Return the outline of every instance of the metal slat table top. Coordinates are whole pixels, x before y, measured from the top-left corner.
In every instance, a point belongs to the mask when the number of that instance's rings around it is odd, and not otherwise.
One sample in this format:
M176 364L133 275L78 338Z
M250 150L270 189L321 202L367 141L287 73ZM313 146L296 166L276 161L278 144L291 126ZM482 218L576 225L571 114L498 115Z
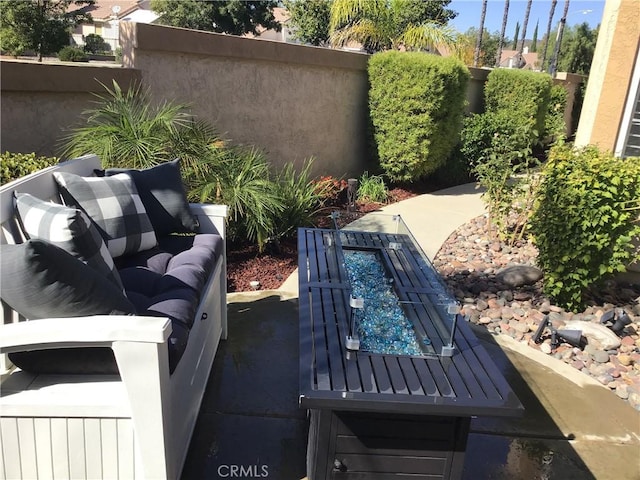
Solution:
M395 413L462 416L486 415L499 416L517 416L522 414L523 407L503 376L464 320L458 321L454 338L455 351L451 357L433 355L421 356L393 355L347 350L345 346L350 312L347 294L349 282L340 266L334 249L326 245L327 235L337 231L309 228L298 231L300 338L300 406L304 408L331 409ZM406 244L393 259L387 259L394 272L397 290L414 302L406 305L407 316L425 330L436 348L448 341L445 323L428 299L438 272L426 272L418 250L411 248L411 240L402 235L384 234L384 240ZM367 248L382 248L380 235L372 232L351 232L345 236L349 244Z

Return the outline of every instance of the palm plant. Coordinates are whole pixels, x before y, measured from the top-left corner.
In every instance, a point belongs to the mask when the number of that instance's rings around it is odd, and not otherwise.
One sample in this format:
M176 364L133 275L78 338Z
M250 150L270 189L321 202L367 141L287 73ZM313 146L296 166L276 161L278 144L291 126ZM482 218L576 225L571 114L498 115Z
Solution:
M410 4L412 0L335 0L331 7L330 30L330 41L333 46L344 46L351 42L357 42L363 45L366 50L370 52L392 49L398 49L402 47L409 49L429 49L439 45L443 45L454 48L456 43L456 34L455 29L435 21L420 19L419 23L407 23L404 13Z
M96 107L83 112L82 126L74 128L63 138L61 156L66 157L73 157L91 153L97 154L102 160L105 167L133 168L145 168L178 157L186 157L187 161L200 155L216 137L211 128L195 121L186 110L186 106L167 102L151 107L149 91L136 85L124 92L115 80L112 89L105 87L107 94L97 94Z
M200 160L199 168L192 174L189 197L198 201L228 204L230 221L229 238L233 240L245 239L257 243L261 252L269 239L274 234L276 217L283 211L283 203L270 177L269 167L263 152L253 147L234 146L214 148Z
M318 188L318 183L313 180L310 175L313 159L306 160L298 173L292 163L287 163L279 173L275 181L276 188L283 203L283 210L278 216L275 223L275 240L295 234L297 227L312 226L317 215L322 206L322 201L325 191Z
M500 36L496 56L495 67L498 68L500 64L505 38L506 27L508 19L509 4L509 0L505 0L505 4L504 8L502 24Z
M540 67L543 68L546 60L550 34L554 14L557 3L557 0L552 0L549 14L546 32L545 37L545 41L543 51L542 59L540 63Z
M532 0L528 0L524 18L522 31L521 42L518 51L518 52L521 56L524 50L524 45L529 18L532 2Z
M478 68L478 66L482 44L482 38L484 30L484 25L487 7L487 0L483 0L480 20L480 24L477 36L475 49L474 54L473 66Z

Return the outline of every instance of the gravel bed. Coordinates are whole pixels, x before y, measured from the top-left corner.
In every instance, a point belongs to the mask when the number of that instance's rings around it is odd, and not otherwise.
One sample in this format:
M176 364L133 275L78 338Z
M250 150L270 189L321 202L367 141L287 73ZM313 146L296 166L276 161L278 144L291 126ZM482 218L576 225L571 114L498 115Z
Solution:
M492 238L488 233L486 215L474 219L454 232L443 245L434 259L434 264L462 305L462 312L471 322L483 326L492 332L504 334L547 354L594 378L640 412L640 286L610 281L589 300L589 307L580 312L569 312L553 304L542 292L541 273L535 268L537 251L534 245L526 241L519 242L516 246L509 246ZM578 347L561 341L556 347L552 343L551 333L553 329L582 330L582 341ZM614 334L612 322L602 323L613 314L619 319L624 313L631 322ZM537 344L532 337L545 317L550 323ZM510 275L514 270L523 272L524 277Z

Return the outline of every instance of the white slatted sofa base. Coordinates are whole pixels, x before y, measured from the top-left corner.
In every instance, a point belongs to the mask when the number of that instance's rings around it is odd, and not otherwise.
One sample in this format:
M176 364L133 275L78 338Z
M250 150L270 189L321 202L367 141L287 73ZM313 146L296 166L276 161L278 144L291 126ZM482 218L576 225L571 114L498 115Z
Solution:
M0 389L0 479L76 478L97 479L178 479L184 463L206 385L219 341L226 338L226 254L222 253L205 286L185 351L174 372L169 373L167 340L172 329L168 318L132 316L105 316L66 318L27 321L2 303L4 324L0 326L0 348L4 372ZM113 349L120 375L35 375L12 368L6 357L7 353L33 348L85 347L83 346L107 346ZM13 190L29 193L42 199L58 201L52 174L56 170L87 176L102 165L96 156L87 156L57 165L2 186L0 196L2 243L20 243L13 214L11 195ZM226 206L192 204L192 211L199 221L201 233L224 233Z

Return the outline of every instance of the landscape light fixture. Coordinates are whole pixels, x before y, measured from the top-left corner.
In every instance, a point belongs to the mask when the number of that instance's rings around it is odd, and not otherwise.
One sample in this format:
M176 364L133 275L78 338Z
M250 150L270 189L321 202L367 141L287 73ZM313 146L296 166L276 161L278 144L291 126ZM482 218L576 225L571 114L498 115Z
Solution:
M533 339L534 343L539 344L542 342L542 335L546 327L548 327L551 333L551 347L554 349L560 345L560 341L571 345L575 347L582 348L585 342L582 336L582 330L558 330L553 327L547 314L540 323L532 339Z

